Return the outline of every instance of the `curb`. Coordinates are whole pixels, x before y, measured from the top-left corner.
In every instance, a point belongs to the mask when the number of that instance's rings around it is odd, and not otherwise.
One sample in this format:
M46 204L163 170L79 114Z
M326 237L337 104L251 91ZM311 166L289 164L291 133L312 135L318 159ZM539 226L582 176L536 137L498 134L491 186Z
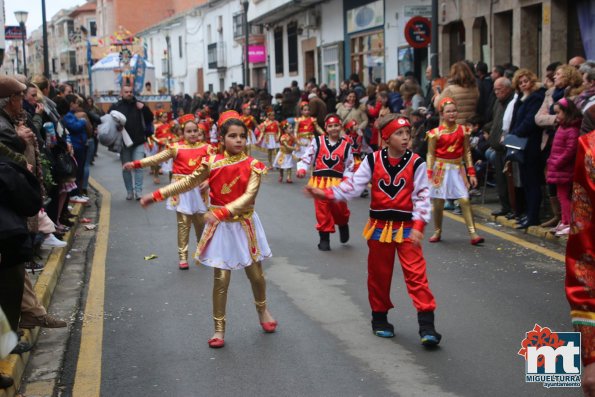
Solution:
M517 224L515 220L510 220L503 216L495 216L491 215L492 209L485 207L476 205L472 205L472 209L474 216L494 222L524 234L528 234L538 238L544 239L557 244L564 248L566 244L567 238L560 238L549 232L549 228L545 228L538 226L531 226L524 231L515 228Z
M72 245L74 238L74 232L79 223L80 216L83 212L84 208L82 204L74 204L71 212L76 218L75 223L65 235L63 239L67 242L67 246L60 248L53 248L46 261L45 266L34 285L34 290L36 295L40 302L44 307L48 307L53 293L63 269L65 257ZM21 385L21 381L31 353L29 352L20 355L16 355L12 354L0 361L0 372L11 377L14 381L14 385L7 389L0 390L0 397L11 397L15 396ZM23 337L20 339L28 342L34 346L39 336L40 327L36 327L32 329L25 329Z

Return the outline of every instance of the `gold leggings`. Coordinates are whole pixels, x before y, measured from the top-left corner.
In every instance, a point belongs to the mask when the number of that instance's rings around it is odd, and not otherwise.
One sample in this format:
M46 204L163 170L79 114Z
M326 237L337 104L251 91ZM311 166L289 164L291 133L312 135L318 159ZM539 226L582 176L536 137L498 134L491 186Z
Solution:
M213 316L215 332L225 332L226 318L226 309L227 293L231 275L231 270L227 270L214 268L213 303ZM256 309L259 314L266 310L266 282L262 268L261 262L255 262L244 269L251 284Z
M476 231L474 223L470 201L468 198L460 198L458 200L465 223L472 238L477 237ZM433 213L432 215L434 219L435 230L434 234L439 236L441 235L442 227L443 214L445 201L444 199L433 199Z
M199 241L203 231L204 225L204 213L198 213L191 215L187 215L176 211L178 232L178 253L180 262L188 262L188 250L190 231L192 225L194 225L197 241Z
M268 161L269 165L272 165L273 161L273 158L275 153L275 149L269 149L267 150L268 156Z

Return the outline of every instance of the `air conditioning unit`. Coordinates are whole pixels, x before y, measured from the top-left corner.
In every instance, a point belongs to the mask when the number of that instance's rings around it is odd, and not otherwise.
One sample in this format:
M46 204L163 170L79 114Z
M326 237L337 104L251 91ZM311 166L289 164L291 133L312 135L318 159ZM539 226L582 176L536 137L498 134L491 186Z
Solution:
M304 24L303 29L310 29L314 30L319 28L321 20L321 18L318 12L314 9L310 10L308 10L305 15L305 20Z

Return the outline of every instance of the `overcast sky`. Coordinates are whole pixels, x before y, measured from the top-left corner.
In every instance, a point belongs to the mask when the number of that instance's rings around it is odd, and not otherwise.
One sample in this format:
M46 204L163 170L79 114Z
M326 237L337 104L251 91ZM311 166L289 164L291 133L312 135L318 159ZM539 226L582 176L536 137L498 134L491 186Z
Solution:
M28 18L26 24L26 28L28 33L38 28L42 25L42 17L41 0L4 0L5 7L6 25L18 25L14 13L16 11L28 11ZM66 9L86 3L86 0L45 0L46 10L46 17L48 21L59 11L62 9Z

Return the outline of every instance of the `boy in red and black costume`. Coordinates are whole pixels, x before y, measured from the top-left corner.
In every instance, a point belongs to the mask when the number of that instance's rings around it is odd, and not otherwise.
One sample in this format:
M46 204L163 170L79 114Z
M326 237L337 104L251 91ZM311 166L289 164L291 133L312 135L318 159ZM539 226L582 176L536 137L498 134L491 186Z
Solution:
M353 172L353 156L350 143L345 139L341 137L342 123L339 117L335 114L328 114L325 120L326 134L314 138L297 164L297 178L304 178L309 167L313 166L312 176L307 185L314 188L326 188L339 185L343 179L350 177ZM318 247L321 251L330 251L330 233L335 233L335 225L339 226L340 239L341 243L346 243L349 239L349 229L348 225L350 212L345 202L332 202L324 200L315 200L315 208L317 223L316 228L319 232L320 240Z
M332 202L349 200L358 197L368 184L372 184L371 195L370 216L362 234L368 241L368 282L369 300L372 311L372 328L375 335L381 337L394 337L394 326L387 321L387 311L394 307L390 299L390 291L396 250L402 267L408 292L418 313L419 335L424 346L435 346L441 341L441 335L436 332L434 325L434 312L436 305L433 295L429 287L426 272L426 265L421 246L424 228L430 217L429 183L424 159L408 150L411 127L408 119L391 114L381 118L379 123L382 137L388 147L368 155L362 162L357 172L337 186L323 190L309 187L307 189L314 198Z

